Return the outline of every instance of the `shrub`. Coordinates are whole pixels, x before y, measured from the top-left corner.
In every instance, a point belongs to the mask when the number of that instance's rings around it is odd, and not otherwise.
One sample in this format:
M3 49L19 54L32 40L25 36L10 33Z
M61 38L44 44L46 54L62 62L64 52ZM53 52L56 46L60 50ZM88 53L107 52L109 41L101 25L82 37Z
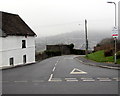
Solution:
M56 56L60 56L61 54L61 52L60 51L56 51L48 50L50 51L45 51L45 52L49 57Z
M120 51L118 51L116 55L117 55L117 59L120 59Z
M111 48L110 50L106 50L104 51L104 55L105 57L112 56L113 56L113 50Z

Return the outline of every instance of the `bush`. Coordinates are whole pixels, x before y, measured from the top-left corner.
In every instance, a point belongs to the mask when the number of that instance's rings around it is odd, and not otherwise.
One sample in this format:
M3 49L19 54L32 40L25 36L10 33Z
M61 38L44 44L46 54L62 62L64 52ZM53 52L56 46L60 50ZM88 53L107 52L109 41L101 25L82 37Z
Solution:
M81 50L73 49L73 54L78 55L85 55L85 50Z
M60 51L56 51L48 50L50 51L45 51L46 55L48 55L48 57L56 56L60 56L61 54L61 52Z
M104 55L105 57L112 56L113 56L113 49L109 49L111 50L106 50L104 51Z
M116 55L118 56L116 56L118 60L119 58L120 60L120 51L118 51Z

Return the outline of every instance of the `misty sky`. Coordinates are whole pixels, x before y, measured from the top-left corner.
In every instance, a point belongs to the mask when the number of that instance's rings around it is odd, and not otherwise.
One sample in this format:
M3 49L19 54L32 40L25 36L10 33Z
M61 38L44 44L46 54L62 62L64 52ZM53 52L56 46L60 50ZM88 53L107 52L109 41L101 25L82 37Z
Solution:
M0 11L3 11L20 15L20 16L31 28L38 36L39 37L49 36L63 33L68 32L84 30L84 20L87 19L88 21L88 31L90 34L94 34L94 32L101 32L101 34L104 34L104 32L111 32L110 34L110 36L112 32L111 31L114 25L114 4L109 4L105 2L109 1L113 1L117 3L118 3L119 0L0 0Z

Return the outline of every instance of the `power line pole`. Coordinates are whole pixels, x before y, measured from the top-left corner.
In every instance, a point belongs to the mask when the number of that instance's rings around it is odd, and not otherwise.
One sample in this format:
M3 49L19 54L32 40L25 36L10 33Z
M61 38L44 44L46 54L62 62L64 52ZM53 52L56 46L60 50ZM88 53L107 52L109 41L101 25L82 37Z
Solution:
M88 55L88 42L87 29L87 20L85 18L85 33L86 45L86 49L85 54L87 58Z

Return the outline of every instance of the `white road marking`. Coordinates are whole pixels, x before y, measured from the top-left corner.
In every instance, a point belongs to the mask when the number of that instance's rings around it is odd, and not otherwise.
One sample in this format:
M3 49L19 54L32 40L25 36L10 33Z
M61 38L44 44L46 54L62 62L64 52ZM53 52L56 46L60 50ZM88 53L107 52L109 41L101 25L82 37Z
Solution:
M79 81L77 79L75 80L65 80L69 82L74 81Z
M55 63L55 67L57 64L58 63Z
M79 81L75 78L65 78L66 81Z
M16 83L25 83L29 81L27 81L13 81Z
M47 81L51 81L51 80L53 76L53 74L51 74L49 80Z
M111 79L108 79L104 80L98 80L100 81L104 81L102 82L107 81L113 81Z
M108 78L99 78L99 77L96 79L110 79Z
M8 83L10 81L0 81L0 83Z
M69 59L67 60L72 59L74 58L72 58L64 58L65 60Z
M95 81L95 79L91 78L81 78L83 82L84 81Z
M81 62L84 62L80 60L78 60Z
M54 72L56 68L55 66L52 71Z
M71 74L87 74L87 72L85 72L76 68L75 67L72 71L72 72L69 73ZM76 71L78 72L75 72Z
M53 78L49 81L52 82L60 82L63 81L59 78Z
M72 80L77 78L65 78L65 80L71 79L69 80L73 79Z
M59 61L58 60L55 64L55 67L57 65Z
M31 82L39 83L40 82L44 82L44 80L34 80Z
M93 79L85 79L82 81L96 81Z
M102 82L107 81L113 81L109 78L96 78L100 81L104 81Z
M114 80L119 81L120 81L120 78L116 77L118 78L113 78Z

